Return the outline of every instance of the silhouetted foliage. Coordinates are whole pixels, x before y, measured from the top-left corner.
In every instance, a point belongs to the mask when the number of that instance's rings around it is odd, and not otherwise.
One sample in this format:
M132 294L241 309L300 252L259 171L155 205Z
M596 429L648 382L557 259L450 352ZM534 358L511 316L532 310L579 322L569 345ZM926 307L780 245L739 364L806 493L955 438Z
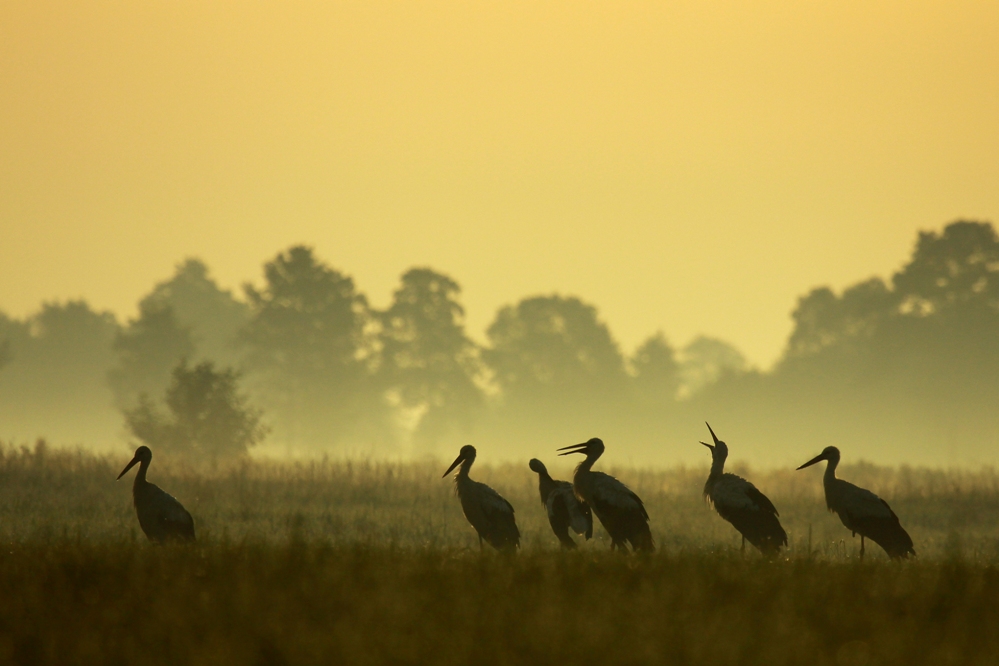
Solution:
M142 392L156 396L165 390L173 369L181 359L201 359L232 365L238 362L236 335L247 320L248 306L234 299L230 292L221 290L211 278L204 263L196 259L188 259L177 265L173 278L157 284L139 303L139 317L129 322L116 338L114 346L119 361L107 376L119 407L132 407Z
M191 368L183 360L174 370L164 400L168 412L164 413L145 393L141 395L137 406L124 412L129 432L155 451L181 455L194 462L214 461L241 457L264 438L268 430L261 424L261 410L248 406L247 398L240 393L237 386L238 376L231 368L216 370L213 363L205 361Z
M18 327L18 323L8 318L4 313L0 312L0 370L12 360L11 343L11 339Z
M233 364L239 360L236 342L238 334L248 321L249 309L248 304L235 300L231 292L221 289L211 276L207 267L201 260L189 258L176 266L175 273L171 279L157 284L154 288L140 303L140 310L146 307L158 309L168 307L172 309L180 326L189 330L198 358L212 360L218 363Z
M999 344L999 238L989 222L959 221L919 235L910 257L889 280L873 277L838 292L819 286L798 299L784 357L766 373L748 368L745 358L731 344L702 336L675 352L661 333L649 337L626 360L595 308L573 297L530 297L500 310L487 333L489 346L480 350L467 336L456 280L423 267L406 272L388 310L374 313L351 279L321 262L309 247L292 247L264 265L264 285L247 288L245 305L217 286L203 263L189 258L140 302L138 316L121 331L111 314L94 312L83 302L44 305L40 312L22 320L0 316L0 436L31 439L41 435L60 443L108 443L120 436L120 416L112 406L131 407L142 392L161 396L178 361L221 360L244 371L246 390L274 421L275 441L292 448L369 453L394 446L404 423L417 423L413 435L419 452L455 437L500 445L506 455L534 454L540 444L569 444L598 434L630 455L686 456L686 441L704 435L685 430L706 418L730 434L734 457L786 462L807 440L809 450L833 443L859 458L953 463L994 456L981 443L999 440Z
M634 376L634 384L638 401L660 406L668 406L675 401L680 384L680 366L677 361L675 352L661 331L648 338L639 346L630 359L630 363Z
M509 454L515 451L524 455L542 442L572 442L590 435L598 428L603 436L610 436L613 426L622 422L622 408L629 406L628 381L623 356L605 324L598 319L596 308L576 298L555 295L523 299L515 306L502 307L486 332L491 345L481 352L498 393L486 425L480 433L483 438L493 440Z
M133 406L142 394L153 395L162 393L169 381L173 370L179 361L194 356L195 348L189 329L180 326L173 310L169 305L145 299L140 304L139 318L129 321L128 326L118 332L113 345L119 362L108 374L108 381L120 408Z
M767 442L767 451L790 449L804 436L813 447L855 445L862 459L876 451L879 459L929 460L954 462L982 455L978 442L999 440L999 418L994 407L999 401L999 347L994 343L999 335L996 276L999 271L999 243L990 223L954 222L939 233L921 232L909 261L893 276L890 287L876 277L849 287L840 296L827 288L816 289L800 300L793 316L795 323L784 358L768 375L735 377L718 382L696 404L704 411L713 410L742 425L750 441Z
M259 290L251 285L245 287L251 311L250 319L240 336L245 355L245 365L255 393L273 416L276 433L291 444L324 448L337 444L350 443L367 447L386 444L390 436L388 410L381 392L373 379L374 337L371 332L372 317L365 297L356 291L352 280L317 259L311 248L296 245L264 265L265 286Z
M743 355L733 346L721 340L704 336L699 336L681 350L680 357L680 373L682 394L688 396L716 382L725 375L738 375L746 370L747 364Z
M826 347L857 338L869 338L883 321L894 313L898 305L898 299L879 278L872 278L847 289L838 297L827 287L817 288L799 300L798 305L792 316L796 326L788 342L787 355L794 356L813 354Z
M902 302L904 310L922 314L938 313L962 306L974 306L993 309L999 306L999 240L991 224L982 222L958 221L947 226L941 235L934 232L921 232L911 260L893 279L895 290Z
M623 357L607 326L597 318L596 309L574 297L553 296L525 298L515 306L507 306L501 309L487 331L492 347L484 351L484 357L491 368L505 399L512 402L558 399L576 399L599 396L621 388L626 380Z
M482 404L482 393L474 381L480 371L477 346L466 336L464 328L464 310L458 302L460 287L453 279L427 268L413 268L402 276L400 288L395 291L392 306L381 315L382 373L384 381L397 395L400 405L419 412L419 421L415 433L416 443L421 450L430 451L455 427L467 431L476 411Z
M40 311L21 323L6 318L0 324L2 339L6 340L9 360L0 383L0 422L5 432L31 439L40 436L74 442L102 440L114 431L116 418L111 395L104 379L112 360L111 344L119 328L112 314L95 312L83 301L69 301L65 303L45 303Z

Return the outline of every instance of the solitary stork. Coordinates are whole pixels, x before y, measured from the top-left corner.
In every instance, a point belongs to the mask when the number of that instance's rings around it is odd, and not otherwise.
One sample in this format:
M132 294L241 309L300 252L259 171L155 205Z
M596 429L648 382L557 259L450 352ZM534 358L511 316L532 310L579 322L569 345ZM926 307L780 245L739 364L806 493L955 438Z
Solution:
M828 446L816 457L796 469L800 470L824 460L828 461L823 480L826 500L828 509L838 514L843 524L855 535L861 534L860 559L864 557L864 538L869 538L883 548L891 559L906 559L910 555L916 555L912 539L900 524L899 519L886 502L875 494L836 477L835 471L840 461L840 451L835 446Z
M151 450L145 446L140 446L136 450L133 458L116 478L119 479L135 465L141 463L133 484L133 501L141 529L152 543L162 544L167 541L194 542L195 538L194 521L188 511L172 496L146 480L146 474L152 458Z
M520 534L515 522L514 510L511 504L489 486L469 479L469 471L476 457L476 449L470 445L465 445L460 449L460 453L441 478L445 477L461 463L461 468L454 477L455 492L460 501L465 517L477 532L481 550L483 539L496 549L502 551L513 551L519 546Z
M654 542L648 525L649 517L641 499L625 485L610 475L590 470L605 449L603 442L598 438L592 438L587 442L560 448L560 455L583 453L587 458L576 467L573 478L573 487L576 497L590 506L612 539L611 548L625 549L628 541L635 551L654 551Z
M778 513L773 503L750 482L736 475L723 472L728 452L726 443L718 439L710 425L706 423L715 445L699 442L712 451L712 466L704 488L704 496L709 498L720 516L732 524L742 534L742 552L747 540L767 557L778 555L781 546L787 546L787 536L778 519Z
M592 516L589 506L576 498L571 483L552 479L542 461L533 458L529 462L530 469L539 475L539 487L541 502L546 507L549 523L564 549L575 549L577 545L569 534L569 527L579 535L584 535L587 540L592 537Z

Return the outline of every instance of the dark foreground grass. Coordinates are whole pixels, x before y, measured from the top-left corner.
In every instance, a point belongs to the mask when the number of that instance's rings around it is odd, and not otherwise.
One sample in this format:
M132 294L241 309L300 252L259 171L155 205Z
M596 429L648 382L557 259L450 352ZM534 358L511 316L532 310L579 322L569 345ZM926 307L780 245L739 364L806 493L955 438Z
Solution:
M838 561L804 558L768 563L756 557L694 552L635 557L606 553L525 552L513 557L448 550L329 545L292 539L284 544L263 541L157 548L138 542L23 542L5 547L0 557L0 662L24 664L541 664L553 663L694 664L999 664L999 568L958 559L905 563Z

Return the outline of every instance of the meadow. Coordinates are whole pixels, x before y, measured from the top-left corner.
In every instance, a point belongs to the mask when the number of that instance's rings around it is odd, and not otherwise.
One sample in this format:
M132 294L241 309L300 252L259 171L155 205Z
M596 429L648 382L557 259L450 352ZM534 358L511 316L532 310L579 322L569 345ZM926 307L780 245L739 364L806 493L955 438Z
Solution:
M0 663L41 664L280 664L345 663L516 664L571 659L585 663L877 664L928 663L993 664L999 657L999 477L995 470L941 470L843 465L840 476L872 489L889 501L914 539L919 559L893 564L871 543L865 562L857 561L858 543L823 506L820 470L739 470L774 500L790 539L784 558L767 563L755 551L739 552L740 537L700 497L708 468L651 470L605 467L630 485L646 501L659 551L647 558L610 553L602 529L575 553L560 553L537 496L536 477L525 465L475 465L472 476L495 487L514 504L524 543L516 557L481 552L443 473L448 461L413 463L326 460L307 462L248 461L225 469L195 470L155 458L148 478L179 498L195 517L199 541L195 547L151 547L140 532L130 503L131 475L113 481L129 458L6 445L0 460ZM571 469L551 461L552 473L566 479Z

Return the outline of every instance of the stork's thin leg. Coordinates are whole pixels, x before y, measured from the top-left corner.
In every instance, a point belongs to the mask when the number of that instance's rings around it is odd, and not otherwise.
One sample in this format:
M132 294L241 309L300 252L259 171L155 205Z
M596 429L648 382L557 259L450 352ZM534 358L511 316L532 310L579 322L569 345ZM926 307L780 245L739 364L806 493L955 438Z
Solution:
M742 539L741 547L741 551L740 551L744 556L745 550L745 536L743 536Z
M484 552L484 547L483 540L481 535L479 535L480 552Z
M864 535L861 535L861 544L860 555L860 559L863 560L865 551L865 542Z

